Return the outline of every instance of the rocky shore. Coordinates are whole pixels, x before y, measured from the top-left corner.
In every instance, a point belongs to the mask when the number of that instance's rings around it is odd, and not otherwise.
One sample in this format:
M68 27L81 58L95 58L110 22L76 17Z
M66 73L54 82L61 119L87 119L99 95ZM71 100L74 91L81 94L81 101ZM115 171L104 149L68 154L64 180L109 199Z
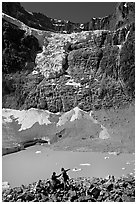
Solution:
M37 202L135 202L135 179L132 175L128 175L125 177L121 177L116 179L114 176L108 176L108 178L86 178L80 177L76 179L72 178L69 181L69 185L68 185L66 190L63 189L62 185L60 185L57 189L53 191L50 181L51 180L43 180L39 182L35 182L31 184L25 186L23 185L20 187L10 188L10 186L7 187L9 188L3 188L2 195L2 201L5 202L30 202L28 201Z

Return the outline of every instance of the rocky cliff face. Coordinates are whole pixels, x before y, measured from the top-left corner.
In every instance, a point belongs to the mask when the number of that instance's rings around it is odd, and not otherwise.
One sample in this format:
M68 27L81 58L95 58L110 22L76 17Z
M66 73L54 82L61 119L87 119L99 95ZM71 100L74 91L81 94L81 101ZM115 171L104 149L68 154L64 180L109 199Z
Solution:
M24 109L35 108L47 109L53 112L63 111L65 112L77 106L86 111L103 107L115 107L128 102L134 99L135 81L134 75L135 71L134 54L135 39L134 10L134 3L125 3L121 2L118 6L115 13L111 16L99 19L92 19L92 21L82 25L74 24L73 23L74 29L70 26L70 22L65 22L69 29L59 30L63 28L56 25L53 30L57 31L58 28L59 33L55 32L47 31L41 31L25 26L17 26L20 28L19 32L24 32L21 30L25 30L25 35L29 36L31 34L36 37L43 50L36 55L39 49L35 49L35 66L30 70L27 68L21 72L15 75L11 70L7 73L4 73L3 81L9 89L8 83L15 87L12 90L4 92L3 97L3 107L19 109L20 108ZM10 4L4 3L3 10L9 15L4 15L5 20L11 23L9 14L14 18L12 24L17 24L16 18L22 20L17 15L21 10L24 16L26 11L18 5L12 14L8 9ZM51 24L62 24L64 23L50 19ZM38 15L40 20L41 19L39 15L29 14L36 20ZM9 46L4 42L4 50ZM50 29L45 27L44 29L48 30ZM73 31L79 31L77 32L70 33ZM9 3L13 5L17 3ZM8 50L11 54L11 49ZM60 31L66 33L60 33ZM11 104L11 98L13 102ZM5 66L5 61L3 65Z
M63 32L68 33L85 31L92 30L103 30L101 29L110 30L114 30L128 23L136 21L135 20L135 15L134 17L135 11L135 6L134 2L126 2L118 3L117 7L114 13L108 16L101 18L92 18L89 22L85 23L75 23L68 21L55 19L47 17L47 16L40 13L32 12L32 13L25 10L20 4L21 3L13 2L3 2L2 7L2 11L10 16L11 16L19 20L24 23L30 27L36 28L42 30L47 30L57 32Z

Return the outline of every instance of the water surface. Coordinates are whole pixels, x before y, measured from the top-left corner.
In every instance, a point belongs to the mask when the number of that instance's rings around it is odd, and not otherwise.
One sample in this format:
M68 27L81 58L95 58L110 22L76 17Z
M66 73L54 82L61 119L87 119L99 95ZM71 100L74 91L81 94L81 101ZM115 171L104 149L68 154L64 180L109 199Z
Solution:
M45 179L50 178L53 171L56 171L59 175L61 167L70 168L69 175L71 177L77 177L81 176L92 177L105 177L108 175L113 175L117 177L123 176L129 173L134 173L135 165L135 154L125 154L115 155L107 153L83 152L56 151L50 149L40 145L35 145L37 146L30 147L26 150L8 155L2 156L2 181L8 181L12 187L19 186L22 184L28 184L38 180L39 179Z

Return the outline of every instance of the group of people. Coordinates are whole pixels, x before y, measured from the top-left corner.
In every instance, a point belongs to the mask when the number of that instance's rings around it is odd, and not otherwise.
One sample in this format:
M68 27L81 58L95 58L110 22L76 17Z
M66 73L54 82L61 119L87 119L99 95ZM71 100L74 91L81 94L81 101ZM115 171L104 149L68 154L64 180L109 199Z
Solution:
M65 191L67 184L68 186L69 177L67 173L67 171L71 170L70 169L66 169L66 170L63 168L61 168L61 173L58 175L56 175L56 171L55 173L54 171L51 177L52 185L55 190L61 183L59 179L58 178L62 176L63 186Z
M65 190L66 190L66 189L69 184L69 177L67 173L70 169L67 169L61 168L61 172L58 176L55 171L54 173L53 171L53 173L50 180L47 180L46 184L46 188L43 186L41 182L43 181L40 180L38 181L35 186L33 190L35 191L33 192L40 192L44 191L44 193L46 189L47 192L53 191L51 192L55 192L57 189L61 189L61 188ZM61 177L61 179L57 179L60 177Z

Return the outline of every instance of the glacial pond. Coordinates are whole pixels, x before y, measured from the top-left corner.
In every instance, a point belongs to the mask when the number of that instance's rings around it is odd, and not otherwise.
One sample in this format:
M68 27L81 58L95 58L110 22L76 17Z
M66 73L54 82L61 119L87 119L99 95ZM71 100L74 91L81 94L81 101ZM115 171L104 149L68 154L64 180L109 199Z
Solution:
M128 174L135 175L135 153L131 154L123 153L118 155L114 153L106 153L84 152L60 151L55 151L45 147L41 145L36 145L31 147L30 147L25 150L15 153L3 156L2 159L2 181L8 181L12 187L19 186L22 184L27 184L31 183L40 179L46 179L51 177L53 170L59 175L61 167L68 168L72 169L68 173L70 177L105 177L108 175L113 175L116 177L125 176Z

